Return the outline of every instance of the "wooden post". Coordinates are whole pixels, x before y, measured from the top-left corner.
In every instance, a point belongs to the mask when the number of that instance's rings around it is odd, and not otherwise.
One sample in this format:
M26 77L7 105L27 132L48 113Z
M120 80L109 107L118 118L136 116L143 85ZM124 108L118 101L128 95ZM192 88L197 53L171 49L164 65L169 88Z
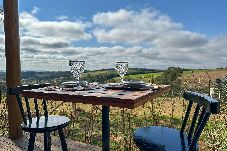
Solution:
M18 0L5 0L3 1L4 13L4 19L5 41L5 45L6 67L6 82L7 88L16 86L21 84L21 77L20 58L20 54L19 27L18 4ZM15 96L11 96L7 94L8 117L9 127L9 137L13 139L16 139L22 137L23 135L20 125L22 121L21 116Z

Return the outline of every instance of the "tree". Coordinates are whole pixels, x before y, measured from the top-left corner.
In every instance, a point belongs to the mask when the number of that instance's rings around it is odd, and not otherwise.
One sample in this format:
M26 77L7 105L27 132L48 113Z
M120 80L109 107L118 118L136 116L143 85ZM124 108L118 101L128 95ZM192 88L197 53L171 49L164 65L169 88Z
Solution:
M183 70L181 68L177 67L170 67L165 71L164 71L162 75L156 78L157 83L160 84L171 85L172 90L172 94L175 95L179 94L181 91L181 79L178 77L181 77L183 72Z
M181 68L177 67L178 68L174 67L170 67L165 71L164 71L162 75L155 80L159 81L157 82L161 84L166 84L171 85L180 77L182 76L183 70Z

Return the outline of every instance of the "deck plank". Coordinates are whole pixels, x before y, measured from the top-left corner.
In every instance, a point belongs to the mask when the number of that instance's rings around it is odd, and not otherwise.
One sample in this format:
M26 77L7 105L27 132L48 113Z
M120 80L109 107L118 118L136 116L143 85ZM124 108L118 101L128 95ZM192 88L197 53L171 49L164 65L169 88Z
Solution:
M28 142L28 135L25 135L21 138L16 140L12 140L6 137L0 137L0 150L3 151L25 151L27 150ZM100 151L103 150L99 147L92 145L67 139L67 143L69 151ZM51 148L52 151L60 151L62 150L61 147L60 139L58 137L52 136L51 138L52 143ZM37 135L35 145L34 151L43 151L44 149L43 144L44 144L42 135Z

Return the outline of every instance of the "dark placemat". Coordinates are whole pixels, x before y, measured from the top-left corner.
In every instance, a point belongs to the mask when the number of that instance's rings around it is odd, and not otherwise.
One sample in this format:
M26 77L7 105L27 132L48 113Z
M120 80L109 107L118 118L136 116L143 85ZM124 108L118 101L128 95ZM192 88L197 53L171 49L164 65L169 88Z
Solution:
M106 89L121 90L132 90L139 91L148 90L152 90L155 88L151 86L146 84L137 85L133 84L134 85L122 84L117 83L115 84L106 84L105 87Z
M72 87L65 87L51 86L45 87L44 90L49 91L62 91L60 90L65 91L79 91L94 90L95 88L95 87L91 85L92 86L88 85L86 86Z

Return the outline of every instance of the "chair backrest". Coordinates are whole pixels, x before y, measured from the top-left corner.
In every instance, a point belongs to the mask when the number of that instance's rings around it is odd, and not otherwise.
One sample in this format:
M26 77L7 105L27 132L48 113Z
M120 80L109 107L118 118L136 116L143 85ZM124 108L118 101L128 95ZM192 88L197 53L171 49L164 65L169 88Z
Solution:
M22 117L23 121L25 125L31 124L32 120L32 117L30 103L31 99L27 98L29 97L24 96L24 99L25 105L23 105L23 98L21 96L21 92L24 90L36 89L45 87L51 85L48 83L45 84L25 85L15 87L11 88L8 89L8 93L11 95L15 95L17 99L18 104ZM36 98L33 98L34 103L35 115L39 120L40 115L39 106L39 104ZM44 115L47 120L48 118L48 113L46 101L44 98L42 101L42 107L44 111ZM25 108L26 105L26 110Z
M190 146L190 150L193 150L209 118L210 114L218 114L220 109L220 102L211 97L207 95L202 94L195 92L186 91L183 95L184 99L188 100L189 102L184 119L182 125L181 129L181 133L183 133L185 131L186 127L190 114L193 103L196 104L195 110L193 115L189 129L188 136L188 143Z

